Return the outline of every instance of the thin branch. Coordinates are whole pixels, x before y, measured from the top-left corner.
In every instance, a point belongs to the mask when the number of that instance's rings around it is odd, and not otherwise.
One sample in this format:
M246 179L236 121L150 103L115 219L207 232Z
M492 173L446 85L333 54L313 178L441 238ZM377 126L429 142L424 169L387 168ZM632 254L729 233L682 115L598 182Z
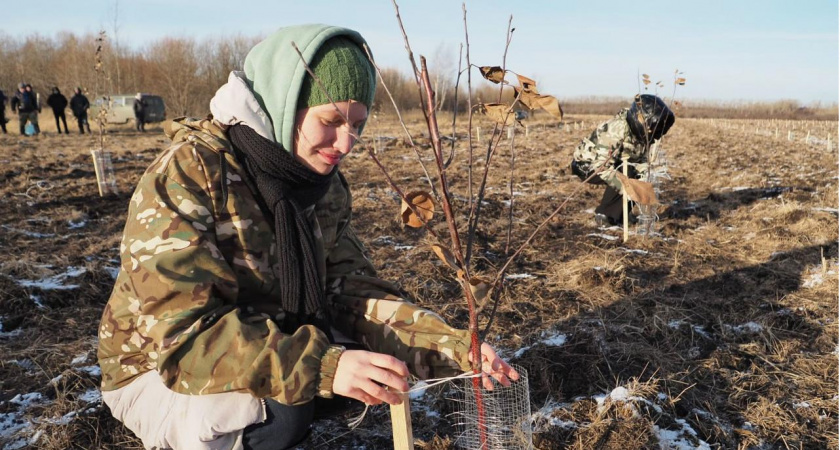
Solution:
M462 3L463 19L465 36L467 81L468 113L468 203L468 210L473 211L473 183L472 179L473 167L473 141L472 137L473 114L472 101L471 72L472 66L470 62L470 53L469 36L467 24L467 12L465 3ZM467 261L470 259L467 256Z
M448 168L454 158L456 137L457 137L456 128L456 121L458 109L458 90L461 74L461 69L463 49L463 43L459 48L458 73L454 89L454 96L452 116L452 138L450 148L450 153L444 165L445 168Z
M471 259L473 244L481 212L481 204L484 198L489 172L490 165L494 154L502 138L502 134L499 128L499 121L494 124L493 132L488 143L487 151L485 155L485 163L481 181L479 188L478 198L475 202L468 218L467 249L466 260L468 264ZM512 110L509 108L504 118L504 124L509 121ZM514 99L514 103L519 100L522 92L520 91ZM499 132L497 138L497 131Z
M515 158L516 154L515 149L515 131L510 140L510 149L511 155L510 166L509 189L508 228L507 228L505 250L505 254L509 254L512 235L514 202L514 188L515 162Z
M305 69L326 96L335 109L346 123L351 123L344 112L336 104L326 89L319 77L313 72L300 51L295 42L290 43L299 56ZM394 182L384 167L373 152L371 146L367 146L369 154L380 169L384 175L391 188L395 190L398 195L407 205L417 217L424 217L421 213ZM424 228L442 244L444 243L439 236L431 227L428 222L423 221ZM355 139L364 145L365 143L361 136L354 135Z
M408 129L394 98L382 75L380 68L374 61L367 45L364 45L364 49L370 61L374 67L378 75L382 85L389 97L402 127L409 141L409 143L416 156L419 163L426 177L433 195L439 200L439 195L435 188L433 181L429 173L410 132Z

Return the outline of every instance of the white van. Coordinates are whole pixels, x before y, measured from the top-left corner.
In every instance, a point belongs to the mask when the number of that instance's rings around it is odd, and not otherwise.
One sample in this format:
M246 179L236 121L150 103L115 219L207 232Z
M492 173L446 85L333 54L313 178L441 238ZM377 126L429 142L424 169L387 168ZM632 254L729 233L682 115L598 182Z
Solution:
M106 123L123 124L134 120L134 112L133 108L135 99L135 95L126 94L110 95L110 101ZM151 123L162 122L165 118L165 105L163 99L159 96L147 94L141 94L142 99L146 103L145 114L145 123ZM88 116L90 121L94 123L97 119L99 109L105 102L105 98L97 98L91 107Z

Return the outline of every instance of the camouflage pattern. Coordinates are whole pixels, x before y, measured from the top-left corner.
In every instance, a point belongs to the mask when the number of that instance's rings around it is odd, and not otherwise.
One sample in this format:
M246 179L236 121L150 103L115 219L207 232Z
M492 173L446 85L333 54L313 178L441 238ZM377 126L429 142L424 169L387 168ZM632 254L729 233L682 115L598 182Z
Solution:
M639 175L635 178L646 180L648 175L649 167L649 155L645 145L634 137L626 120L629 109L625 108L614 117L601 125L593 131L589 138L584 138L574 151L573 157L583 172L597 171L600 178L617 191L621 191L621 185L616 176L615 168L620 167L623 155L629 157L629 162Z
M278 300L279 285L272 269L278 261L272 223L266 220L244 178L243 168L230 152L224 130L211 120L179 119L166 125L166 132L174 143L147 168L132 197L121 247L121 268L99 327L99 354L103 392L121 388L145 372L156 370L170 389L187 395L239 391L293 405L310 401L316 395L331 396L331 382L340 351L314 326L302 326L292 335L279 332L284 315ZM440 317L400 298L396 286L378 279L350 225L352 197L344 178L336 175L327 195L309 210L323 284L326 289L333 327L372 350L400 357L419 378L446 376L468 369L469 332L450 328Z

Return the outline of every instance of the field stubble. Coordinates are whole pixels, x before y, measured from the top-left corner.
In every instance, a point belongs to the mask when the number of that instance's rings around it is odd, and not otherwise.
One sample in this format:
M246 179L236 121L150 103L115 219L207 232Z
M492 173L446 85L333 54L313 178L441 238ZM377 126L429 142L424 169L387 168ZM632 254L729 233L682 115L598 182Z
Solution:
M679 120L664 142L671 179L663 183L657 237L634 236L623 244L619 228L598 228L591 216L603 188L586 186L540 234L512 267L489 338L512 361L528 369L537 449L643 449L683 443L694 448L838 448L837 151L693 120ZM128 200L141 172L167 144L159 128L143 135L117 126L107 136L121 194L100 199L90 158L91 138L50 134L35 138L1 135L0 247L5 255L0 270L0 421L21 423L20 431L0 436L0 444L9 446L35 439L35 448L140 448L140 444L109 413L94 393L100 379L94 364L98 318L111 290ZM466 327L467 313L452 276L429 251L424 233L398 225L398 200L366 153L358 150L346 160L343 171L354 188L354 226L383 278L398 281L415 301L441 313L456 326ZM583 124L570 130L536 120L515 135L514 212L513 245L519 245L546 216L581 184L567 168L574 147L603 117L581 116L566 119ZM475 253L478 272L492 275L505 262L510 148L506 133L492 166ZM423 174L394 119L376 117L367 125L365 146L377 145L378 155L403 190L423 189ZM348 434L344 417L319 421L306 448L389 448L388 408L374 408L358 428ZM457 438L446 415L450 410L446 389L432 389L415 404L414 428L418 449L454 448ZM449 174L461 226L465 225L466 144L462 128ZM474 148L476 169L483 169L484 150L491 128L483 122L482 143ZM419 120L409 124L417 142L424 143ZM419 149L429 169L433 166L428 145ZM20 400L31 393L37 401L25 404Z

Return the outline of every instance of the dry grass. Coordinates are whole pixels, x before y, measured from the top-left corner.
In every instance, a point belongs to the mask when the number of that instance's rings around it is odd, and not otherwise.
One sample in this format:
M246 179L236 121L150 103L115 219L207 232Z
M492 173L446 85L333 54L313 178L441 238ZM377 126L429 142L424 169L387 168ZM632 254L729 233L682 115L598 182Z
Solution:
M837 153L801 143L712 126L706 121L680 120L664 142L673 180L665 183L658 238L633 237L627 244L603 236L621 236L617 230L597 229L588 210L597 205L602 189L588 186L540 234L508 273L535 277L508 281L490 337L507 354L529 346L514 361L528 369L533 411L552 404L551 417L567 426L542 423L534 437L538 449L659 449L658 433L689 427L714 448L838 449ZM93 364L97 321L114 281L105 270L114 266L130 192L146 165L166 144L160 130L144 135L116 126L109 138L121 195L99 198L89 155L90 138L49 134L52 124L44 120L48 135L21 141L17 135L0 136L4 169L0 174L0 246L6 256L0 266L0 331L19 333L0 338L0 415L18 410L9 400L17 394L39 392L49 401L26 412L41 433L37 448L139 448L139 444L98 402L86 403L81 394L97 385L99 378L79 369ZM354 223L382 277L400 282L419 303L440 312L458 327L466 325L467 315L451 275L427 250L424 233L401 228L396 219L398 202L371 161L358 150L343 167L355 197ZM567 123L583 123L576 129L531 121L528 138L517 133L513 243L518 243L581 184L567 169L575 143L602 117L577 116ZM504 144L495 158L475 255L479 271L491 275L504 263L509 146ZM318 423L309 448L388 448L390 444L387 409L373 409L360 427L349 433L342 420L359 412ZM378 136L397 137L379 155L403 188L424 188L421 172L394 119L380 116L367 125L367 146ZM457 436L446 419L446 391L427 394L420 406L440 414L414 414L417 449L453 449ZM17 280L37 280L63 273L69 265L87 270L69 281L80 286L72 290L48 290L22 286ZM450 174L456 206L463 213L466 182L463 138ZM598 400L618 387L630 391L629 401ZM541 343L546 335L566 335L559 347ZM409 127L421 143L422 127L414 116ZM53 423L69 413L76 415L65 424ZM85 364L70 363L78 355L88 355ZM476 148L479 168L483 162L483 148ZM485 123L481 137L491 134ZM45 306L35 307L33 295Z

